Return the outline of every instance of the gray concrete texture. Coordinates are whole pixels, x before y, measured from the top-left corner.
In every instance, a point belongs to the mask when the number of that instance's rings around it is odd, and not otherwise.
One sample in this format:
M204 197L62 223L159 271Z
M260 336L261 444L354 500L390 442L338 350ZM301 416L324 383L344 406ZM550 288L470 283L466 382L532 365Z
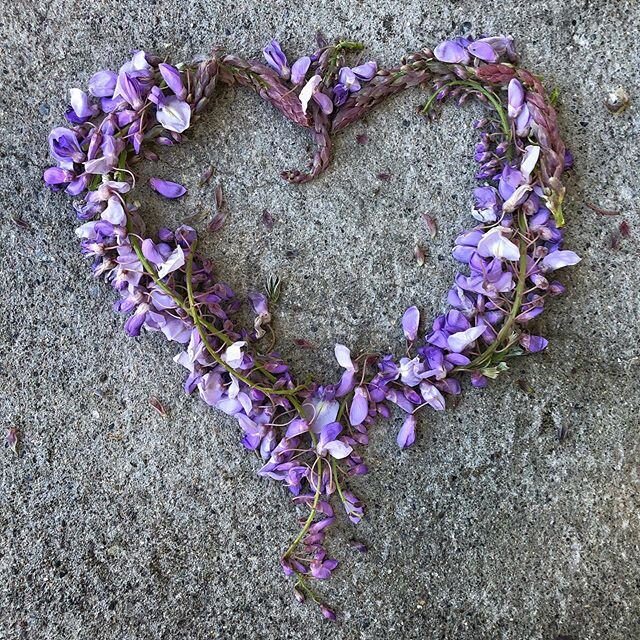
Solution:
M640 118L639 4L634 1L401 2L397 0L326 2L173 2L16 0L0 7L0 198L0 425L20 429L20 455L4 449L0 456L0 639L22 639L395 638L627 640L640 637L638 419L640 224L638 179ZM424 414L415 448L400 453L394 444L398 418L376 427L368 455L372 474L356 486L368 505L368 516L356 532L343 522L331 548L343 564L322 592L340 613L338 624L327 623L312 606L297 606L277 563L279 554L296 529L296 514L284 489L254 475L259 463L240 448L237 425L181 391L183 371L170 359L177 349L158 336L125 339L110 287L93 280L73 233L75 221L68 199L45 191L40 178L47 161L46 133L62 119L67 87L84 84L95 69L120 66L130 49L141 48L185 60L218 44L246 56L255 56L272 36L279 38L292 57L309 51L318 28L330 37L348 36L366 42L368 56L390 66L405 53L464 31L513 34L524 63L561 91L560 122L577 164L567 183L568 244L585 258L579 266L562 274L569 296L553 303L540 325L552 340L547 353L524 360L484 392L466 389L462 403L443 414ZM310 138L244 89L219 92L209 116L180 149L167 151L155 173L185 181L191 193L180 203L161 203L142 188L140 194L150 224L173 223L211 207L215 184L222 183L230 216L223 233L207 239L207 250L228 282L244 292L277 272L285 285L275 316L280 348L300 374L311 372L330 381L339 374L331 353L336 339L356 349L402 349L399 319L405 307L417 302L429 318L440 310L455 268L449 252L456 233L469 225L473 175L471 122L479 109L448 107L438 122L427 123L414 114L422 96L415 90L395 99L338 137L332 169L316 183L300 187L285 185L278 171L306 165ZM609 114L602 101L619 85L632 96L632 108L620 115ZM419 217L429 211L441 230L432 243ZM208 163L217 167L211 186L199 189L196 178ZM355 535L371 547L364 557L340 543ZM417 267L411 254L417 240L429 250L425 267ZM171 409L166 419L149 407L153 395ZM622 219L629 223L631 236L611 244ZM622 212L617 218L597 215L586 202ZM293 339L304 338L318 346L313 352L296 349ZM268 232L259 220L266 208L276 223ZM357 145L356 134L367 132L369 144ZM523 379L535 392L528 396L517 384ZM25 219L30 229L16 227L15 216Z

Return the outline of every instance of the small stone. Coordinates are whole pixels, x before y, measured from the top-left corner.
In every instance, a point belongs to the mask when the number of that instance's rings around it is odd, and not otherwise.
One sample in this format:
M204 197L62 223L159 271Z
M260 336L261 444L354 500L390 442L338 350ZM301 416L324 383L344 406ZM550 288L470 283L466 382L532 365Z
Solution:
M624 87L618 87L616 90L609 93L605 102L607 109L612 113L618 114L626 110L630 104L630 98Z

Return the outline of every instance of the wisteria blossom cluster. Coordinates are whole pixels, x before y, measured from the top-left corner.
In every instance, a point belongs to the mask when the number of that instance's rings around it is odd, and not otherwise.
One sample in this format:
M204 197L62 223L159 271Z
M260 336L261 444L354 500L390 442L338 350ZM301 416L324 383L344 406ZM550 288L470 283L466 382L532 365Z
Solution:
M55 165L44 172L46 185L75 197L82 251L91 259L94 274L110 283L120 296L114 308L125 316L124 329L129 336L139 336L142 331L159 332L184 347L175 359L188 373L184 388L238 421L242 445L263 460L257 474L283 484L303 514L299 533L279 558L285 574L293 578L296 599L316 601L324 617L335 620L335 613L319 598L315 582L329 578L339 563L326 549L326 538L341 511L355 524L363 518L364 502L350 488L351 478L368 474L364 454L373 420L390 417L395 406L405 415L396 438L401 449L415 443L418 410L444 411L449 397L460 394L463 377L479 388L506 369L510 358L544 349L548 341L529 327L549 299L566 291L554 275L558 269L579 262L577 254L563 249L562 172L572 163L558 132L555 112L538 78L518 66L512 40L501 36L448 41L405 57L396 68L380 68L375 62L355 60L361 44L345 41L332 45L319 38L317 50L290 63L276 40L264 49L265 64L217 51L192 63L174 66L140 50L117 71L102 70L89 79L88 91L71 88L66 126L54 128L48 139ZM284 171L285 179L298 183L315 178L328 166L333 136L388 97L412 86L424 87L430 95L422 111L431 115L436 104L450 98L461 104L473 97L487 106L486 117L475 123L480 139L474 151L479 166L472 213L474 227L457 237L452 256L462 264L448 295L449 310L423 328L418 306L410 306L400 321L406 342L402 357L352 353L346 345L335 345L335 357L342 373L332 384L296 383L286 362L263 339L271 321L270 292L248 294L246 302L218 277L212 262L199 252L197 232L189 226L160 230L156 237L146 235L141 206L134 199L137 163L143 159L156 162L161 147L180 143L213 98L217 83L251 87L292 121L312 131L317 148L308 171ZM181 184L152 177L149 185L164 198L180 198L187 190ZM256 314L251 327L238 326L234 314L247 302Z

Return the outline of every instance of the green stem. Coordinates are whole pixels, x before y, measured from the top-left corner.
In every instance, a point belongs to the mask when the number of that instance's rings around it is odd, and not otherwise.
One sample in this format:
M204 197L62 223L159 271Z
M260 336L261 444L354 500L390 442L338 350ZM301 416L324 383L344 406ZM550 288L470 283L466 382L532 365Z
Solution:
M193 320L197 330L208 352L215 361L238 379L246 384L250 387L260 391L268 395L283 395L287 396L292 395L301 390L301 386L294 389L276 389L262 386L255 383L226 363L211 345L197 310L193 289L192 276L193 257L196 246L195 242L187 256L185 269L187 292L189 304L189 312Z
M322 469L322 459L317 456L317 474L318 480L315 494L310 513L303 527L295 539L284 554L282 558L286 559L294 552L298 545L306 534L311 526L316 513L320 496L320 492Z
M438 94L445 88L459 86L467 87L484 95L490 102L499 116L503 131L508 138L510 137L510 128L507 116L498 97L492 92L473 80L457 80L449 82L431 95L421 112L425 114L430 110Z

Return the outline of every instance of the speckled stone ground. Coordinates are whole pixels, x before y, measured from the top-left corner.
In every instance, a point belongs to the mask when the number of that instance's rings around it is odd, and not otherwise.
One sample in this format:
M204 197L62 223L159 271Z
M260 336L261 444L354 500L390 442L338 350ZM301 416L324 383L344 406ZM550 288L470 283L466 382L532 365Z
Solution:
M20 454L0 453L0 639L67 639L390 638L625 640L640 637L639 409L638 374L640 352L638 179L640 119L638 105L615 117L602 106L606 93L620 85L640 101L638 34L640 5L632 1L398 2L319 2L307 10L287 2L51 2L16 0L0 7L0 199L0 427L17 426L21 436ZM462 404L443 415L424 415L416 447L400 454L394 445L395 422L378 426L370 452L371 476L359 487L370 513L356 534L371 547L364 557L347 548L333 547L344 563L324 592L341 614L336 626L294 602L277 563L278 554L295 530L295 513L282 489L256 477L257 461L240 451L236 425L181 392L182 371L170 360L175 348L155 336L125 340L110 288L93 280L78 250L68 201L44 190L39 177L47 162L45 135L61 118L66 87L82 83L98 68L120 65L129 49L140 47L184 60L219 43L246 56L256 55L271 35L279 38L293 55L308 51L317 28L331 37L347 36L367 42L370 56L390 65L408 51L464 31L513 34L526 64L561 91L561 125L577 162L568 184L568 244L585 257L580 266L562 275L570 294L552 306L541 327L553 338L547 354L526 360L484 392L467 390ZM438 123L426 124L415 115L418 91L397 98L339 137L332 169L315 184L294 188L279 181L279 170L305 164L310 140L251 94L223 91L192 141L165 155L159 173L181 178L193 189L183 203L150 207L149 221L180 220L209 205L214 190L195 188L202 165L214 164L231 212L228 226L207 247L226 279L242 290L277 272L286 284L277 319L283 351L299 372L335 377L331 346L338 339L356 348L400 348L398 318L406 306L418 301L428 316L438 311L455 266L448 255L455 233L467 224L473 180L471 110L447 109ZM441 229L431 244L419 218L429 210ZM411 255L416 240L429 246L427 265L419 269ZM632 233L613 250L610 241L623 218ZM154 394L172 409L163 419L148 404ZM586 202L623 212L618 218L597 216ZM305 338L318 346L314 352L298 352L292 339ZM277 221L269 233L258 220L266 207ZM536 390L530 398L517 386L523 378ZM354 138L363 131L371 141L362 147ZM30 225L24 230L11 221L18 215ZM354 535L346 524L338 540Z

